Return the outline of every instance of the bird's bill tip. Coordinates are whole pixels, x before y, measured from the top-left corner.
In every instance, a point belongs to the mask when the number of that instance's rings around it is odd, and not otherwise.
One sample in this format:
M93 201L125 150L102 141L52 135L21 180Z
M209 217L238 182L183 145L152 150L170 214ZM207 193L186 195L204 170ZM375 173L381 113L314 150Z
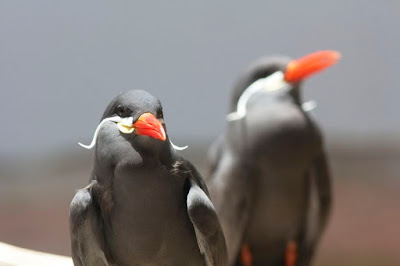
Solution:
M138 135L143 135L147 136L164 141L166 140L166 133L164 128L162 124L153 114L149 113L143 113L133 125L136 131L137 136Z
M333 65L339 61L342 55L339 52L331 50L321 50L323 51L318 51L298 59L290 61L287 66L285 72L284 79L288 82L293 83L301 81L310 76L323 70L328 67Z

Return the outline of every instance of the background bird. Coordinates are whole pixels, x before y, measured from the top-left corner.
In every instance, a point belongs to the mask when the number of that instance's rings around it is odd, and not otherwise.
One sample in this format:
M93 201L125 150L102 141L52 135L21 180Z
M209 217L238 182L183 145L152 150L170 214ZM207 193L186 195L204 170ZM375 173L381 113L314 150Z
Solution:
M91 146L80 145L88 148L95 147L94 165L89 185L76 193L70 208L70 231L73 262L76 265L226 265L227 255L224 237L214 208L208 196L208 192L203 180L191 163L178 155L170 143L163 118L161 102L145 91L128 91L117 96L108 106L96 131Z
M333 51L320 51L294 61L284 57L263 58L252 65L241 76L233 90L225 132L214 142L209 151L207 166L207 183L224 231L228 249L230 265L308 265L327 220L331 203L330 177L321 132L316 124L303 108L310 109L310 104L303 105L301 99L301 82L307 77L335 63L340 57L338 53Z

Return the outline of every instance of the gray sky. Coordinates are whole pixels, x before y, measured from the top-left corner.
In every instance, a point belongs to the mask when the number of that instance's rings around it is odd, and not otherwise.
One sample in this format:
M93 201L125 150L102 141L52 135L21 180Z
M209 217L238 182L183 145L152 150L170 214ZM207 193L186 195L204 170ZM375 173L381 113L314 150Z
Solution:
M395 134L400 132L399 104L400 88L398 80L400 73L400 6L399 1L322 1L260 1L256 4L245 0L232 5L233 1L160 1L156 4L150 1L54 1L2 1L0 3L0 116L1 127L0 150L1 155L49 151L68 146L78 148L76 141L88 143L104 109L110 100L120 92L129 89L147 89L162 101L170 136L178 144L185 144L179 140L197 137L212 139L223 129L230 88L242 68L262 55L283 54L298 58L317 49L334 49L340 51L343 56L341 63L305 83L305 99L314 99L319 103L315 114L329 136L362 134L366 135Z

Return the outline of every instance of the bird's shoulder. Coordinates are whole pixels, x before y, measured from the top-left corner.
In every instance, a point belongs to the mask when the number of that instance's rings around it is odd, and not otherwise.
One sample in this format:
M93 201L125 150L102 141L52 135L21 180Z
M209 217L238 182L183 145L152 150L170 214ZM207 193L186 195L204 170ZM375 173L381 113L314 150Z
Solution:
M207 153L206 160L206 179L207 181L211 179L214 175L214 173L216 170L219 164L221 157L223 153L224 145L224 135L220 134L218 137L211 145Z
M70 211L69 215L70 221L72 228L81 226L86 221L94 219L94 217L98 217L101 216L101 207L99 203L101 203L101 199L99 199L99 186L96 179L92 179L89 184L84 188L78 190L75 195L70 205Z
M171 174L190 180L194 182L205 192L208 197L209 193L207 187L203 178L194 165L189 161L183 157L179 154L175 153L174 155L174 159L170 170Z
M90 187L91 189L92 184L92 182L90 185L85 188L81 189L78 190L75 195L70 205L70 218L71 222L77 222L80 220L84 219L84 218L92 206L92 197Z

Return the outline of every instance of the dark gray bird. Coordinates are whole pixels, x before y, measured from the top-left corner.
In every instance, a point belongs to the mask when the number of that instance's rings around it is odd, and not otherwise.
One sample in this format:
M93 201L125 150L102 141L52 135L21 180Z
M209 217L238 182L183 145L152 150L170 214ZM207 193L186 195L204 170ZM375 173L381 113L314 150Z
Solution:
M249 67L243 74L234 88L225 131L210 148L207 163L208 172L206 181L224 231L229 255L229 265L309 265L316 245L325 226L331 205L330 177L321 132L316 124L303 109L310 106L302 106L300 94L300 83L308 76L336 62L339 58L339 53L331 51L320 51L300 59L291 61L284 57L264 58Z
M117 96L107 107L90 146L84 146L90 148L95 146L94 165L89 186L77 192L70 205L70 229L72 256L75 265L130 265L169 265L173 266L202 265L226 265L227 259L226 245L220 224L213 205L210 201L205 183L192 164L176 153L168 138L166 131L161 104L155 97L144 91L128 91Z

